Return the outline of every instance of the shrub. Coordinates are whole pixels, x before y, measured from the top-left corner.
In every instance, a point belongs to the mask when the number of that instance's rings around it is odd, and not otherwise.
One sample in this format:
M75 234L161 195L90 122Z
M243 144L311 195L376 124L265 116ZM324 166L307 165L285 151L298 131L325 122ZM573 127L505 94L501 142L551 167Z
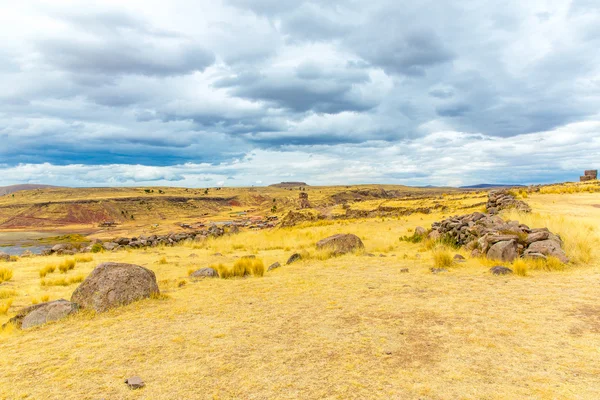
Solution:
M60 264L59 264L58 268L61 273L66 273L70 270L72 270L75 268L76 262L74 259L67 259L69 260L65 260Z
M0 268L0 283L2 283L11 279L12 279L13 275L13 271L11 269L5 268Z
M41 301L44 302L48 302L50 297L48 296L50 295L45 295L41 297Z
M103 246L99 243L97 243L92 246L91 251L93 253L99 253L104 251L104 250Z
M16 291L15 291L11 289L4 289L0 290L0 299L5 299L16 296Z
M251 274L251 271L253 263L253 259L245 258L241 258L234 263L233 268L233 276L242 277L246 276Z
M13 301L14 300L10 299L5 302L1 303L0 304L0 315L5 315L9 312L8 311L12 305Z
M56 268L56 266L51 264L49 264L45 266L39 271L39 275L41 279L42 278L46 277L47 274L55 272Z
M252 263L251 270L253 276L257 276L262 277L264 274L265 270L264 263L259 259L254 259Z
M168 263L168 262L165 256L161 257L158 261L158 264L163 265Z
M84 263L91 262L93 261L93 257L90 255L80 255L75 257L75 261L78 263Z
M453 257L451 252L444 247L439 246L433 250L433 254L434 266L437 268L445 268L453 266Z

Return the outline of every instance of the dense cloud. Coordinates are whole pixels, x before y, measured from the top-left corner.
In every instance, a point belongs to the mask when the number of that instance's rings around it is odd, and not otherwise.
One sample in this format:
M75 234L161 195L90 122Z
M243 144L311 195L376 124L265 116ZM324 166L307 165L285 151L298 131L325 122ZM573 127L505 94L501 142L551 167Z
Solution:
M273 0L172 1L167 5L157 0L74 4L66 1L13 4L0 15L0 86L0 184L35 181L78 185L158 183L185 185L249 184L294 178L321 183L393 182L418 184L471 183L488 180L533 182L566 179L580 169L596 166L589 155L596 145L600 104L600 12L597 2L585 0L530 1L509 0L500 8L474 0L406 3L384 0L287 1Z

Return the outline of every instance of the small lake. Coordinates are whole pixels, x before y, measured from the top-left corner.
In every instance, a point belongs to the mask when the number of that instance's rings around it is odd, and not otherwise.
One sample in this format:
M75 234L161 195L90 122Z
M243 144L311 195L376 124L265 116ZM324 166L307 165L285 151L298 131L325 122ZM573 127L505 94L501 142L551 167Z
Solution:
M39 239L64 235L66 232L0 232L0 251L12 255L19 255L28 250L35 254L39 254L44 250L53 247L54 243L40 243Z

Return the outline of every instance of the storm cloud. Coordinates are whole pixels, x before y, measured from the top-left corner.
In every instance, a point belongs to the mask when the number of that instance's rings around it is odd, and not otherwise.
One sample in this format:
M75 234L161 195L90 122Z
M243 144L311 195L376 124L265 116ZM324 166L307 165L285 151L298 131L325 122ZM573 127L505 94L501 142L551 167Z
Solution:
M467 184L485 181L545 182L576 177L580 169L595 167L589 153L596 146L600 101L600 6L589 0L531 1L508 0L501 8L474 0L447 0L403 4L390 0L281 1L270 0L170 1L169 6L157 0L97 3L37 0L6 5L0 17L0 146L0 185L25 182L55 183L68 182L73 185L144 184L204 185L220 183L244 185L296 178L316 183L375 182L423 184Z

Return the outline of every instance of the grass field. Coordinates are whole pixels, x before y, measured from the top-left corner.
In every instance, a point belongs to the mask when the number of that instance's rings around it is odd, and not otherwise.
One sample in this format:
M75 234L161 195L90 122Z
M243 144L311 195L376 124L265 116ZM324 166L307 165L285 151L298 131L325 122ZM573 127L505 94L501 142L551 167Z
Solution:
M480 195L450 195L414 202L415 207L425 202L442 201L450 210L391 218L325 221L283 229L245 232L200 243L75 257L33 257L0 265L12 271L12 277L0 285L0 324L22 307L48 299L69 298L80 280L102 261L132 262L154 270L165 298L146 300L102 314L80 313L61 321L25 331L10 329L0 332L0 399L324 399L600 399L600 264L597 252L600 193L579 193L535 193L527 196L534 213L527 215L509 213L504 216L540 227L546 226L562 235L569 256L575 261L561 271L530 268L524 276L493 276L487 272L492 262L471 258L462 250L432 248L426 243L401 242L399 238L448 215L471 212L481 200ZM262 277L191 280L187 271L211 265L232 265L244 255L255 254L267 266L276 261L283 264L293 252L305 252L304 260L267 273ZM365 252L331 259L315 251L314 244L323 237L344 232L357 234L365 243ZM452 265L446 273L431 274L435 251L464 254L468 262ZM122 380L133 375L141 375L147 386L135 392L128 389ZM351 206L372 209L372 205L361 202ZM56 266L42 278L40 271ZM10 302L9 308L3 316L2 307Z

